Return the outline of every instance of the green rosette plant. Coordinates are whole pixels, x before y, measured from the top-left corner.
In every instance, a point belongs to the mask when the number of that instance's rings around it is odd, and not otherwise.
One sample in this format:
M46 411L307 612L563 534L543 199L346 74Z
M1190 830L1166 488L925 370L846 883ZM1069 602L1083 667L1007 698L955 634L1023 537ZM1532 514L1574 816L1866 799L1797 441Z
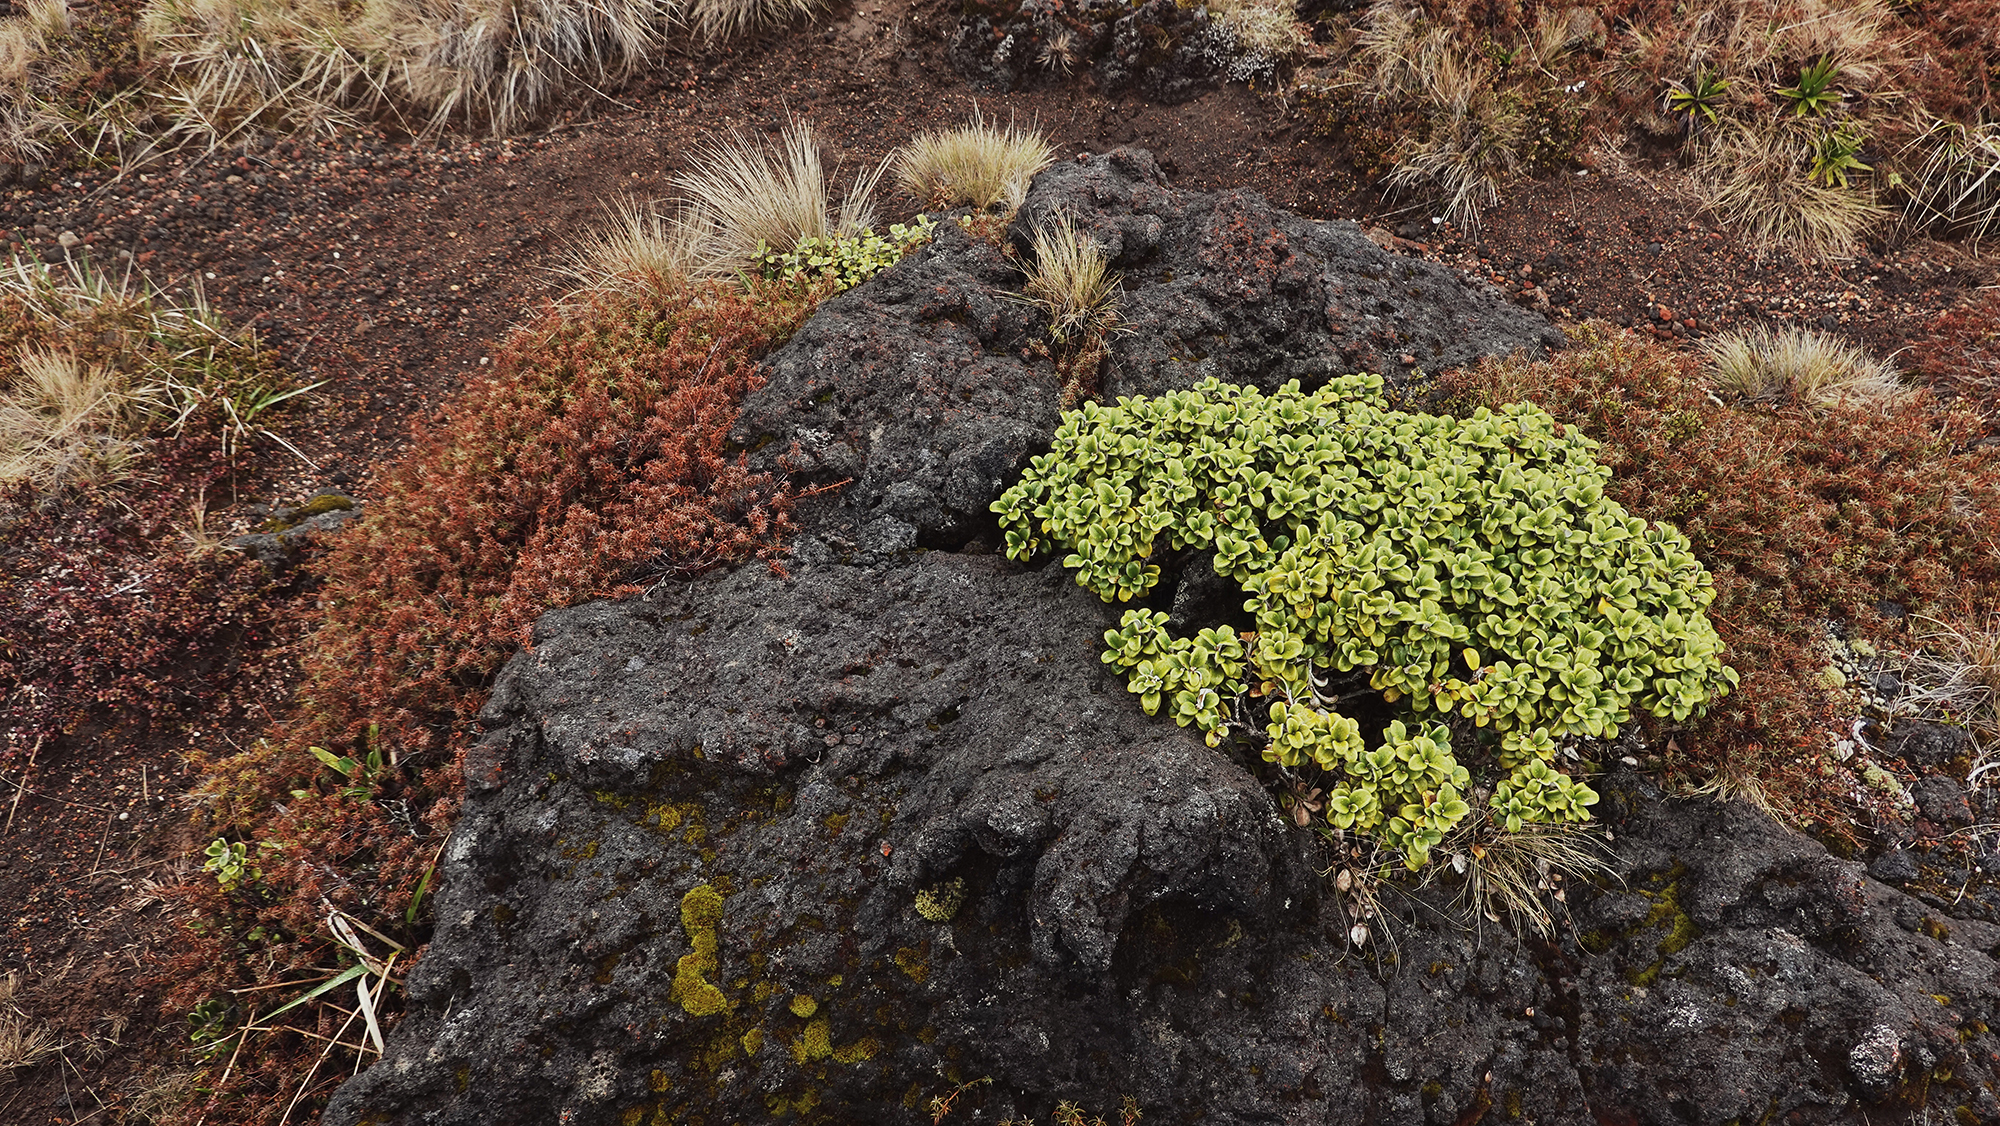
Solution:
M1580 737L1610 739L1640 711L1683 722L1737 682L1704 611L1713 597L1710 580L1678 530L1634 518L1603 494L1611 472L1594 460L1595 443L1529 404L1477 410L1467 419L1390 410L1378 375L1349 375L1307 394L1293 381L1270 394L1209 379L1191 389L1067 412L1051 446L995 504L1009 556L1021 561L1058 546L1079 584L1112 602L1145 597L1159 581L1161 552L1213 551L1213 568L1241 586L1254 631L1210 627L1176 638L1160 610L1133 608L1107 634L1103 660L1123 671L1146 711L1203 731L1212 747L1234 726L1259 734L1264 758L1289 770L1311 766L1331 776L1324 814L1335 827L1368 835L1399 851L1412 870L1471 812L1472 772L1457 758L1450 719L1473 732L1464 751L1492 770L1486 812L1498 828L1585 820L1598 795L1554 766L1561 748ZM1358 721L1339 711L1335 683L1362 679L1400 714L1370 749ZM1239 719L1252 697L1271 701L1262 726Z

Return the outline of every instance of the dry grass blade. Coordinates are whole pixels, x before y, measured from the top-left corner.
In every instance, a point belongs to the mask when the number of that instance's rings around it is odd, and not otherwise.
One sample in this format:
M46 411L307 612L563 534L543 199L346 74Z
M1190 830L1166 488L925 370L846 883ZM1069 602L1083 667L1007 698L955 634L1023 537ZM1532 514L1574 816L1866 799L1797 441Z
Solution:
M1028 269L1022 293L1051 317L1051 334L1059 344L1080 337L1102 337L1116 325L1119 276L1109 270L1107 258L1095 242L1079 229L1072 218L1065 215L1036 228L1034 243L1034 262Z
M820 147L809 124L795 119L787 125L775 152L736 132L727 142L709 145L695 156L691 169L677 178L676 185L685 193L683 221L695 246L699 272L713 276L731 277L751 268L766 251L787 252L804 239L854 235L872 221L871 194L887 164L857 175L837 209L832 205Z
M1780 329L1759 325L1743 331L1718 334L1703 343L1710 379L1718 394L1741 401L1797 403L1810 406L1838 402L1892 402L1907 393L1894 367L1869 355L1865 350L1819 332L1789 327Z
M988 123L976 114L972 123L953 129L919 134L893 158L898 183L906 192L937 210L968 204L983 211L1000 204L1010 214L1019 207L1034 176L1053 162L1053 149L1039 132L1019 129L1013 122L1004 128Z

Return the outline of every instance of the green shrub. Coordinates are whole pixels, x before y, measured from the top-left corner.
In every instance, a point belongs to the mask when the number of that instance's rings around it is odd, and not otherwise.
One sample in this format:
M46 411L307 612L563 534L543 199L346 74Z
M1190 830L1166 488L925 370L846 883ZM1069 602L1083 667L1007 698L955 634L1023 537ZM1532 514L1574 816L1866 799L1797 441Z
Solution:
M854 235L836 235L802 238L790 251L780 252L759 243L759 258L764 278L809 284L822 281L830 282L837 292L857 285L899 261L905 254L930 240L937 223L927 215L919 215L910 225L892 224L886 238L867 228Z
M1355 375L1307 395L1291 382L1270 395L1213 381L1154 399L1130 398L1068 414L1049 452L995 503L1013 559L1060 545L1080 584L1110 601L1146 596L1161 576L1155 553L1213 551L1213 569L1241 585L1255 632L1216 627L1173 638L1162 611L1135 608L1106 637L1105 662L1120 668L1150 714L1165 705L1178 724L1199 726L1212 746L1241 721L1249 697L1269 701L1263 757L1288 769L1309 764L1332 775L1326 814L1336 827L1371 834L1419 868L1444 835L1468 816L1472 777L1459 753L1497 766L1489 813L1498 826L1583 821L1596 795L1552 766L1564 740L1611 737L1640 710L1681 722L1735 682L1704 612L1712 596L1709 579L1678 531L1633 518L1603 494L1611 473L1593 460L1596 444L1530 405L1476 411L1466 420L1387 409L1379 377ZM1335 708L1341 693L1361 678L1402 714L1372 750L1357 720Z

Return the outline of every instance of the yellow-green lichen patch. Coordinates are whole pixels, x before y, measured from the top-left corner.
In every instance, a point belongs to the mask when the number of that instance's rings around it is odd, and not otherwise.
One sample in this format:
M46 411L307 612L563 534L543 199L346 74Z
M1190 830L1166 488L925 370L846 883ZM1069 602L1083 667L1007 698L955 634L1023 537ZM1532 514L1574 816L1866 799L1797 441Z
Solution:
M880 1050L880 1042L873 1037L865 1037L852 1043L835 1048L832 1054L833 1060L838 1063L850 1065L873 1059Z
M672 1077L664 1071L659 1069L653 1069L648 1078L648 1088L655 1093L661 1093L670 1089L673 1085Z
M899 948L894 957L895 964L904 973L918 984L924 983L928 976L929 968L927 956L928 940L925 940L922 950L908 947Z
M754 1027L741 1036L741 1043L745 1056L754 1057L761 1049L765 1035L761 1027Z
M768 1109L773 1117L781 1118L789 1114L804 1118L819 1105L819 1096L816 1090L809 1088L797 1096L767 1095L765 1100Z
M844 812L829 815L823 819L822 823L831 836L838 837L843 831L851 816L849 813Z
M792 998L789 1004L790 1011L796 1016L802 1019L812 1018L818 1010L817 1000L809 995L801 994Z
M717 970L718 926L722 916L723 898L713 887L703 883L685 894L681 903L682 924L693 949L678 960L671 995L690 1015L700 1017L718 1014L730 1008L729 1000L707 978Z
M826 1058L832 1054L833 1048L829 1021L823 1016L808 1022L800 1036L791 1043L790 1048L796 1062L803 1065L809 1062Z
M701 1053L697 1063L702 1070L712 1073L719 1071L737 1057L742 1049L741 1037L726 1031L713 1038Z
M921 889L916 895L915 906L918 913L925 920L936 923L947 922L954 917L962 905L965 892L965 880L955 877Z

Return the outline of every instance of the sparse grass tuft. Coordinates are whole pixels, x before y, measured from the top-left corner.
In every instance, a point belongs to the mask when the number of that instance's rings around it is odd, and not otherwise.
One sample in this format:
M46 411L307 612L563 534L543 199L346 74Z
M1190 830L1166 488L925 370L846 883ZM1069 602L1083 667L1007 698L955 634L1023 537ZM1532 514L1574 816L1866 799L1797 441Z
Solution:
M1494 90L1483 65L1448 50L1438 56L1422 78L1426 85L1427 129L1400 147L1386 184L1401 193L1432 189L1441 195L1442 217L1468 230L1476 230L1483 210L1498 202L1500 181L1520 166L1519 150L1527 122L1523 114Z
M1059 343L1107 334L1117 323L1117 296L1119 276L1111 272L1102 249L1065 214L1036 228L1033 263L1026 268L1027 277L1023 287L1024 295L1047 313L1051 320L1051 336Z
M1919 226L1933 226L1968 236L1975 244L2000 228L2000 121L1967 126L1953 122L1938 122L1915 143L1923 153L1922 165L1914 174L1905 211L1906 219Z
M694 157L692 168L677 178L676 184L686 195L681 222L688 227L696 249L698 273L730 278L756 268L767 252L784 253L803 240L856 235L872 223L871 196L888 163L857 174L837 209L833 204L818 142L809 124L795 119L788 124L775 151L737 132L726 142L709 144Z
M920 134L899 152L894 160L897 181L904 190L933 209L945 209L967 204L984 211L1000 204L1010 214L1019 207L1034 176L1053 162L1053 150L1041 133L1024 130L1011 123L1004 128L976 116L971 123L954 129Z
M1524 823L1518 831L1493 833L1475 840L1460 854L1466 857L1461 901L1476 925L1481 920L1511 923L1518 937L1531 933L1544 939L1553 935L1556 919L1547 901L1565 895L1564 882L1571 880L1591 881L1612 874L1597 827L1586 823Z
M70 481L116 476L144 431L169 419L181 424L206 405L237 417L253 402L267 405L284 392L287 380L260 356L253 339L232 332L203 303L178 304L132 276L115 279L77 260L57 269L36 261L16 259L0 270L0 484L24 481L47 493Z
M1715 129L1700 158L1698 170L1709 196L1707 205L1724 223L1743 234L1759 250L1790 247L1810 255L1837 256L1853 252L1865 232L1891 215L1863 188L1817 182L1813 177L1812 146L1822 125L1773 118L1751 121L1726 121Z
M1892 364L1872 358L1865 350L1822 333L1793 327L1777 328L1760 325L1743 331L1718 334L1702 344L1713 386L1723 397L1743 401L1815 406L1837 401L1889 403L1907 392Z
M1979 764L1974 773L1991 771L2000 761L2000 691L2000 613L1988 612L1982 620L1952 622L1929 617L1919 618L1922 627L1913 637L1913 651L1901 670L1905 691L1896 701L1897 708L1924 718L1963 724L1972 739Z
M16 1070L30 1068L57 1054L63 1047L48 1029L29 1027L26 1018L11 1002L18 989L19 971L10 971L0 978L0 1081Z

